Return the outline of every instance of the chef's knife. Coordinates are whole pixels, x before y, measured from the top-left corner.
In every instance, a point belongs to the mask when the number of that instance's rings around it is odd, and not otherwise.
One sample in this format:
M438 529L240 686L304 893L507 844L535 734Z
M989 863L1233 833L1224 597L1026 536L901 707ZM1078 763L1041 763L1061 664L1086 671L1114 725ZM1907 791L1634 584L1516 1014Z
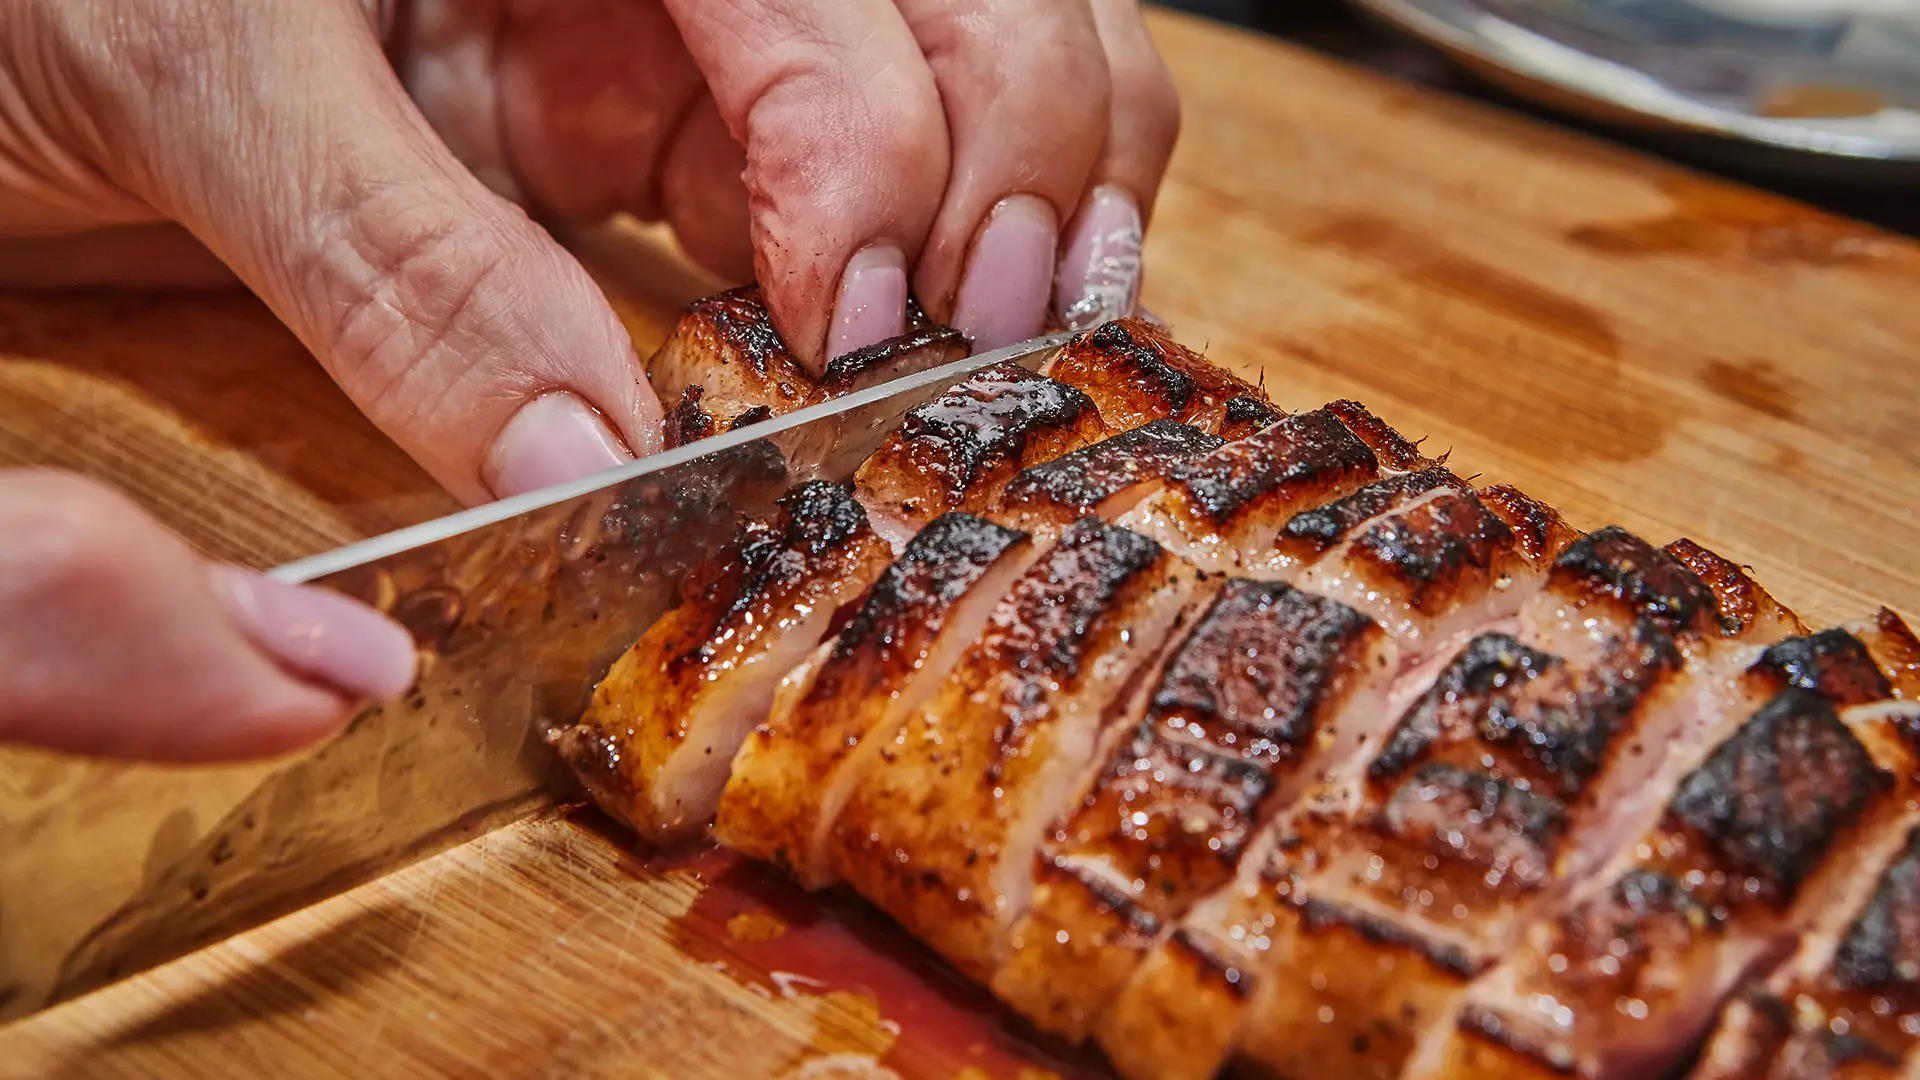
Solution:
M273 571L282 580L317 583L361 597L406 624L421 648L421 678L404 701L364 709L341 734L313 752L268 764L186 769L104 764L22 749L0 750L0 1021L18 1017L208 944L551 804L571 787L544 739L547 728L577 719L597 678L673 601L683 573L746 518L768 513L786 489L812 478L846 479L908 412L984 366L1007 361L1038 369L1067 339L1056 335L914 373L746 428L665 452L580 481L512 498L318 555Z

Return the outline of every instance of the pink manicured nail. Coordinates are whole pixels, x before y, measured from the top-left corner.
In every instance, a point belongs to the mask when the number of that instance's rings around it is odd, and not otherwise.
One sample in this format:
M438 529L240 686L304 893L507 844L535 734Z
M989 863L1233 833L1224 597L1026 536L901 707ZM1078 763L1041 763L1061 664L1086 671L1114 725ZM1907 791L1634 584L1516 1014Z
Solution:
M396 623L348 597L324 589L281 582L238 567L216 564L208 574L214 589L246 636L295 672L338 689L353 698L391 699L405 693L415 679L417 651L411 635Z
M485 479L496 497L504 498L592 475L632 460L632 454L599 414L576 395L561 390L533 399L509 420L496 439L486 463Z
M903 332L908 288L905 257L898 248L890 244L877 244L861 250L852 257L843 275L827 342L826 359L830 360L898 335Z
M986 351L1023 341L1037 335L1044 321L1052 287L1058 239L1058 223L1050 204L1032 195L1018 195L1002 200L990 214L976 241L954 306L953 325L971 338L976 351Z
M1055 286L1054 308L1065 325L1074 330L1084 330L1134 313L1140 287L1142 227L1139 211L1131 198L1113 187L1097 188L1065 251Z

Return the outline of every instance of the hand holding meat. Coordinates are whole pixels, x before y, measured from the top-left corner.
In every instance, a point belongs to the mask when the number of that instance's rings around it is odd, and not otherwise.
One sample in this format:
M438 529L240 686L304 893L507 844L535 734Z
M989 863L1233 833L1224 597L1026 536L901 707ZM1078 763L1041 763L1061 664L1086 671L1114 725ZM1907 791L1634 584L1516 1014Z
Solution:
M589 474L661 445L661 408L622 325L584 270L530 217L591 223L620 211L670 223L689 254L726 278L760 282L780 333L804 368L900 332L913 294L935 319L957 326L984 349L1032 336L1050 315L1077 326L1130 311L1139 285L1139 238L1178 126L1172 89L1131 0L903 0L508 2L504 0L203 0L22 0L0 15L0 285L196 285L238 280L261 295L375 423L460 498L475 502ZM280 595L332 650L324 665L254 646L187 551L120 501L64 479L6 478L0 516L52 515L97 580L99 610L87 614L51 593L42 551L0 530L0 622L17 631L44 617L70 620L77 638L0 632L0 669L93 671L177 631L206 650L177 656L85 707L86 725L27 704L51 689L0 674L0 738L164 756L247 754L278 748L325 731L353 697L386 691L412 664L394 626L304 592ZM237 698L179 698L190 677ZM241 735L211 731L242 712ZM136 627L126 612L150 610L159 621Z

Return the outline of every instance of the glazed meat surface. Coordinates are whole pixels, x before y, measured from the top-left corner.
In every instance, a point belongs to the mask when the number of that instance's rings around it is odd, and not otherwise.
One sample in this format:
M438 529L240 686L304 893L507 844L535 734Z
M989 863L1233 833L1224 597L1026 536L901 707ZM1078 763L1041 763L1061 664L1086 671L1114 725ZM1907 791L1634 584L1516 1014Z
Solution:
M873 904L1033 1026L1070 1043L1095 1043L1119 1076L1204 1080L1231 1068L1284 1080L1503 1077L1870 1080L1920 1075L1920 638L1891 610L1834 629L1811 629L1740 566L1690 539L1645 538L1613 525L1585 532L1510 484L1486 484L1349 400L1290 412L1145 321L1124 319L1079 335L1037 372L1009 364L984 369L908 415L848 485L812 484L790 493L776 519L752 523L687 583L685 599L619 660L558 746L600 804L650 838L713 828L720 842L780 867L808 888L844 887ZM750 289L696 303L649 369L674 398L681 440L782 412L965 350L952 333L918 319L904 338L837 361L818 383L793 364Z

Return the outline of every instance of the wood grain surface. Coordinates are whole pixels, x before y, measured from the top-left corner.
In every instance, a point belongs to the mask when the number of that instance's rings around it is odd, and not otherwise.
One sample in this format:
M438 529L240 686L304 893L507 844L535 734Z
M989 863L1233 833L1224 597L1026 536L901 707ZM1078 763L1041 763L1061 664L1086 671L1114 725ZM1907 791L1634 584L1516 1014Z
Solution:
M1855 617L1882 603L1920 615L1914 512L1920 504L1920 247L1873 230L1179 16L1156 15L1152 25L1186 98L1186 129L1148 239L1147 305L1218 362L1261 379L1279 403L1300 408L1351 395L1488 481L1514 482L1589 528L1614 521L1662 542L1683 534L1748 564L1781 599L1817 623ZM778 884L701 857L642 861L582 822L559 815L521 823L146 975L0 1030L0 1076L921 1077L1032 1077L1080 1071L1020 1042L889 928L834 906L816 910ZM72 467L122 486L210 555L266 566L452 509L452 502L364 421L260 305L242 296L96 296L0 295L0 464ZM577 239L646 351L662 338L678 304L712 287L644 230L614 230Z

